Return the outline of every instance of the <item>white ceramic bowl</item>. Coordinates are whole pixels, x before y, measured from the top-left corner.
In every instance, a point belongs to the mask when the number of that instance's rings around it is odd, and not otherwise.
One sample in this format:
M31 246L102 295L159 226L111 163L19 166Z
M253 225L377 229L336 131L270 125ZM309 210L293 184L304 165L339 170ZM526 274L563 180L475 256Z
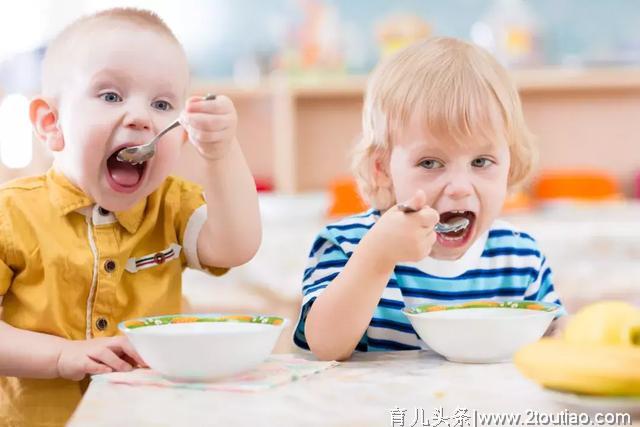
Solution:
M561 307L555 304L532 301L495 301L487 300L448 305L442 304L430 304L402 309L404 314L408 317L413 327L428 347L451 361L466 363L493 363L509 361L519 348L540 339Z
M121 322L118 327L129 339L142 358L151 368L170 380L184 382L199 382L210 381L242 372L257 366L270 355L281 332L288 321L280 317L266 316L203 314L184 314L141 318Z

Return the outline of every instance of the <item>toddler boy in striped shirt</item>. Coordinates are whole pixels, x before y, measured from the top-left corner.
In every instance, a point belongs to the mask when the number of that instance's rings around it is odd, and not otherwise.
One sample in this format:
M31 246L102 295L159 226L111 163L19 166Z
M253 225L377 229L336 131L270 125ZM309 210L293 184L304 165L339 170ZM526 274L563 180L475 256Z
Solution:
M437 302L459 302L481 299L516 299L560 303L553 285L551 271L535 240L531 236L498 218L508 192L522 183L532 169L535 150L525 123L518 93L506 70L486 52L476 46L452 38L433 38L408 47L379 65L370 78L364 103L363 132L354 161L354 170L362 194L373 209L326 226L319 234L310 252L308 268L304 272L302 309L293 340L300 347L311 350L320 359L347 359L355 351L420 349L422 344L407 318L401 312L402 307ZM452 222L461 218L468 220L467 227L455 232L435 233L436 222ZM398 208L398 202L416 211L408 214Z

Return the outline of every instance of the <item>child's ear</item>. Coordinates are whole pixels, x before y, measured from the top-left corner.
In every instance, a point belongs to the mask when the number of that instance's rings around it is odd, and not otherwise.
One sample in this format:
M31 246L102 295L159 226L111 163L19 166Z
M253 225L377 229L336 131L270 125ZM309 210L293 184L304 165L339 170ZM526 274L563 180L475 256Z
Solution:
M386 161L380 156L375 156L372 160L375 173L375 179L379 187L387 188L391 187L391 183L392 184L390 175L388 171L388 165Z
M61 132L58 126L58 116L57 111L50 100L41 97L37 97L31 100L29 110L30 119L35 133L38 139L46 143L47 147L53 151L61 151L64 147L64 140Z

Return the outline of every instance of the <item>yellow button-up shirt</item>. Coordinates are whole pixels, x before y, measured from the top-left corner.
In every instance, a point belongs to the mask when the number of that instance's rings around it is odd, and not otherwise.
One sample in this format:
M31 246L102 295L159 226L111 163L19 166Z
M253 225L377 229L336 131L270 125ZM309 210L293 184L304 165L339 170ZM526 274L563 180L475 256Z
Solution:
M63 176L52 169L46 175L16 180L0 187L0 299L2 320L14 327L76 340L117 335L117 323L127 319L144 316L177 313L181 311L181 273L186 266L201 268L197 254L197 237L206 219L206 207L200 187L174 177L167 178L159 189L127 211L111 213L99 207ZM67 420L80 399L87 383L62 380L41 380L0 377L0 425L61 425ZM215 274L224 273L224 269L206 268Z

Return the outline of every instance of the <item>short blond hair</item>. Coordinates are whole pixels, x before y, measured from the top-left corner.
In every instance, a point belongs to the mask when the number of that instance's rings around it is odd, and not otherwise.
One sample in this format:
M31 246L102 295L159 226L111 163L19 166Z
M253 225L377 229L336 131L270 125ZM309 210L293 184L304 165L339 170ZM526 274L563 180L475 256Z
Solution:
M533 138L526 126L517 89L506 71L489 53L474 45L453 38L435 37L413 44L378 65L370 77L365 97L362 120L362 135L356 147L353 163L353 169L362 197L374 208L385 210L396 203L392 181L388 179L381 180L377 173L388 174L388 167L393 141L399 131L408 125L414 113L421 113L426 128L435 138L460 142L479 137L489 141L500 135L507 141L510 153L509 187L513 188L523 182L531 172L535 161ZM379 171L376 162L384 169Z
M42 93L54 97L59 85L59 77L55 71L61 58L73 57L73 52L68 51L73 48L73 40L85 31L95 28L99 24L106 22L129 24L142 29L150 29L168 37L172 41L182 48L180 43L166 23L155 13L148 10L126 7L103 10L77 19L62 30L49 44L42 63Z

